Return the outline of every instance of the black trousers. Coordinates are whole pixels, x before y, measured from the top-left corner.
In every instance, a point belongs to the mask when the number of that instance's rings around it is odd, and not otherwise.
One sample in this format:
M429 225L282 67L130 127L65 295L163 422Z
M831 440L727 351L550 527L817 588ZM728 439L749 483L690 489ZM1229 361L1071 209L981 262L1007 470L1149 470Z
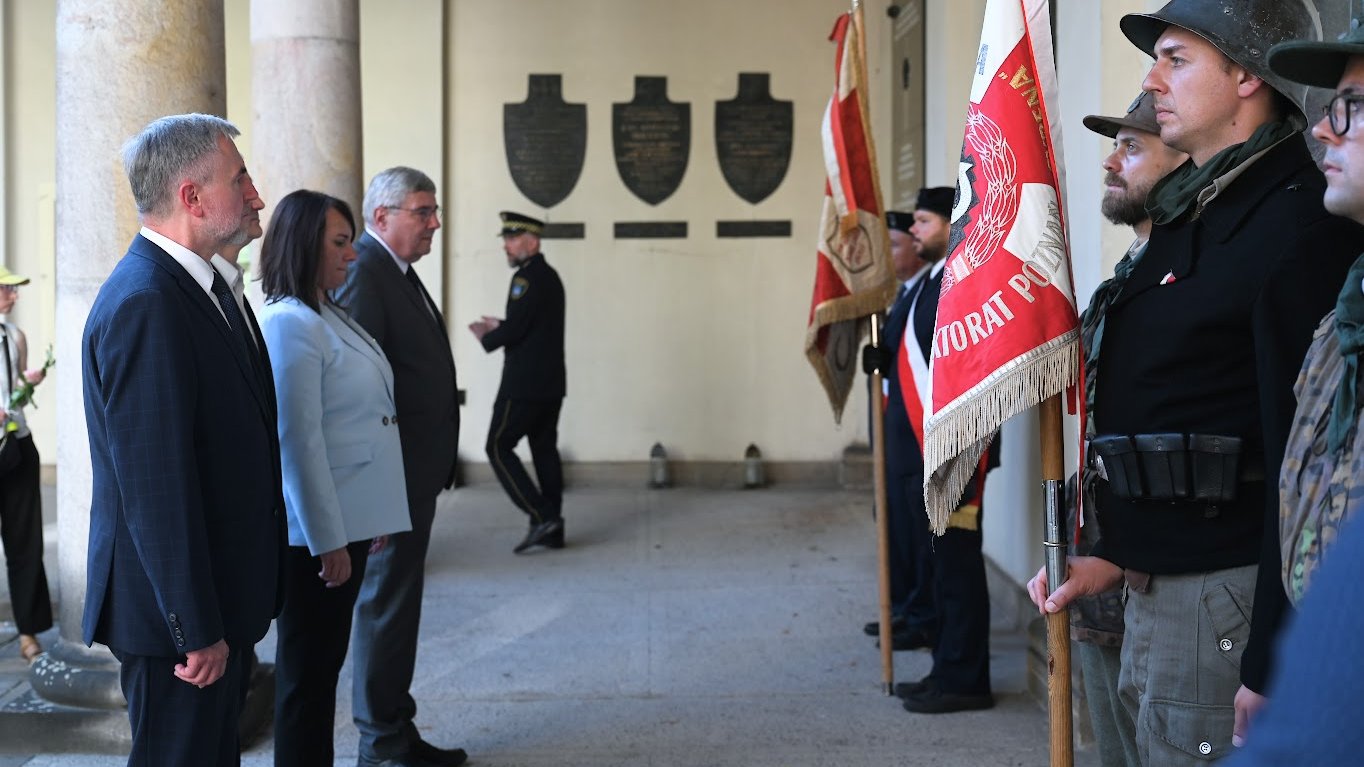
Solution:
M513 502L536 523L561 517L563 480L561 462L557 447L557 426L563 399L533 400L499 398L495 401L486 449L491 464L499 480ZM539 484L538 489L513 450L522 437L527 439Z
M127 762L129 767L169 767L198 766L237 767L240 763L238 732L242 654L237 648L231 648L225 673L218 681L202 689L182 681L173 674L175 665L184 662L184 658L167 658L133 655L110 648L121 664L121 686L127 702L132 734L132 749Z
M933 575L932 536L922 501L922 479L920 475L888 475L887 488L889 554L888 567L891 577L892 610L912 629L936 636L938 629L938 615L935 603Z
M353 609L364 575L370 541L366 540L348 544L352 573L347 582L335 588L327 588L317 574L321 571L320 559L311 555L306 547L289 547L287 554L286 591L282 612L276 623L277 638L275 675L276 689L274 724L275 743L274 762L277 767L297 767L305 765L332 766L334 757L333 735L338 675L346 657L351 633Z
M10 473L0 478L0 542L3 546L12 606L17 630L22 634L36 634L53 626L52 609L43 559L43 537L40 486L40 457L33 440L30 435L19 440L20 462Z
M933 583L935 602L939 619L938 639L933 654L933 668L930 675L944 691L968 694L990 693L989 634L990 610L978 513L976 530L949 527L943 536L936 538L932 544Z

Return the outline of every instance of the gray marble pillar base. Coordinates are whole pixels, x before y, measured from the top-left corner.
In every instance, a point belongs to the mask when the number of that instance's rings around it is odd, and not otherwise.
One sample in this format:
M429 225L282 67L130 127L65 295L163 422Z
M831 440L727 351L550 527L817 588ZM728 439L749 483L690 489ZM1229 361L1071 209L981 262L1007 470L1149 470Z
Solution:
M119 684L118 667L106 650L59 641L27 668L27 674L14 673L15 660L0 659L0 737L0 753L83 753L128 754L131 743L126 707ZM274 664L257 664L238 724L242 749L249 748L269 731L274 705Z

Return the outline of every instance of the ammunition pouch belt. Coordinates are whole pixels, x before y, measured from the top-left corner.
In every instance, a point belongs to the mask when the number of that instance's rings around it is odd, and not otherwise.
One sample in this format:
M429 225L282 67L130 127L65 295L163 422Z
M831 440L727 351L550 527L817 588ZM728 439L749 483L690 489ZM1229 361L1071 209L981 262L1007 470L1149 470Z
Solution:
M1235 501L1239 484L1264 480L1262 457L1252 461L1242 453L1242 440L1238 437L1204 434L1160 433L1131 435L1102 435L1092 438L1090 445L1098 474L1107 480L1111 492L1119 499L1193 503L1217 505Z

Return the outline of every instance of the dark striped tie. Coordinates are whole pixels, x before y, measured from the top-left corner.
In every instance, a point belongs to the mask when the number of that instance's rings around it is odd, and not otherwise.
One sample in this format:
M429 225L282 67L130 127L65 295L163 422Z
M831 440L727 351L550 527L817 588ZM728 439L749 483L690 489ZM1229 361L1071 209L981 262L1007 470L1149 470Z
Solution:
M258 379L257 384L261 383L261 363L245 320L241 313L231 290L219 272L215 269L213 273L212 291L216 298L230 328L240 344Z

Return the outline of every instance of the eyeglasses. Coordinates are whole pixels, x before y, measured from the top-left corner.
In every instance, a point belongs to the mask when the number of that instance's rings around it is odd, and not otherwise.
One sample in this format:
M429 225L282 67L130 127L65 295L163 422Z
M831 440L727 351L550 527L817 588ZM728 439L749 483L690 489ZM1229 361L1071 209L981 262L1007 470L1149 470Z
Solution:
M405 208L396 206L385 206L387 209L407 212L417 217L424 223L430 221L433 216L440 221L441 210L439 205L432 207Z
M1323 116L1327 118L1332 131L1337 136L1343 136L1349 131L1351 117L1357 110L1356 105L1364 101L1364 94L1349 93L1351 94L1337 94L1322 108Z

